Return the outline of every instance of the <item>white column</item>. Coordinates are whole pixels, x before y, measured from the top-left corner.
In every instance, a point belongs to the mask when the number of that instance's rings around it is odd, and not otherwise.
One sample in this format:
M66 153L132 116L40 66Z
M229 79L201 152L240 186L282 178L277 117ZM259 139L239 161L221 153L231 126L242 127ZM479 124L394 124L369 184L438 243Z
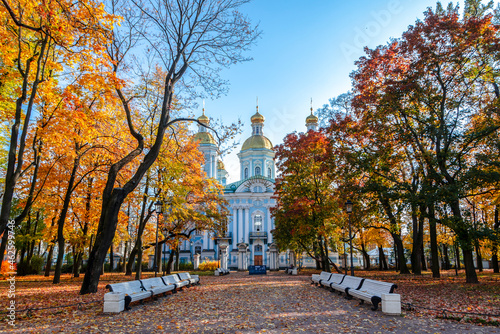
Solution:
M239 244L244 236L243 233L243 218L241 206L238 211L238 241L237 241Z
M270 206L267 206L267 231L266 231L268 235L268 243L270 244L273 242L272 235L270 231L272 230L271 216L270 211Z
M194 270L198 270L200 262L200 256L201 258L200 254L195 254L193 257L194 261L193 266L194 266Z
M211 177L216 178L217 178L217 173L216 162L215 155L213 155L212 158L212 166L213 176Z
M206 249L210 248L208 246L208 231L204 231L203 240L203 244L202 249Z
M247 207L246 212L245 227L245 243L249 244L249 240L250 224L250 216L249 211L250 211Z
M206 160L206 165L208 166L207 170L207 174L208 178L210 178L212 173L211 172L211 165L212 167L211 160L211 155L209 154Z
M233 249L237 249L237 244L238 240L237 238L238 236L237 231L238 233L237 218L237 212L236 208L232 207L233 212L232 223L233 242Z

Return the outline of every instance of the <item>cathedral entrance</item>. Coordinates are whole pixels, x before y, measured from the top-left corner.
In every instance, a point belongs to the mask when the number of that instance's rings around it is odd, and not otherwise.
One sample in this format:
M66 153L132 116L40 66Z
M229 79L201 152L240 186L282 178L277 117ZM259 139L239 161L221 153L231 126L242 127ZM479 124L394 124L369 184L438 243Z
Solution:
M254 265L259 266L263 265L262 259L262 255L255 255L254 258Z

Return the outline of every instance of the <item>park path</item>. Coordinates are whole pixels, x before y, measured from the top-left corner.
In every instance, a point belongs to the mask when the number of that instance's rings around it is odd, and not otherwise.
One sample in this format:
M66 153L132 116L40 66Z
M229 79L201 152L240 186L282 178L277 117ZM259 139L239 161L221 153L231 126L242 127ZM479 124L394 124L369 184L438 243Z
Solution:
M16 330L9 332L26 333L235 333L406 333L500 333L500 329L495 327L484 327L436 319L414 317L410 314L402 316L386 316L380 310L375 312L371 311L369 305L361 305L355 300L349 301L338 295L311 285L308 276L289 276L282 273L270 273L265 276L250 276L246 273L235 273L225 276L201 276L202 285L153 301L146 301L144 305L134 304L131 311L111 315L102 313L102 305L75 314L52 322L50 318L33 321L28 320L20 322Z

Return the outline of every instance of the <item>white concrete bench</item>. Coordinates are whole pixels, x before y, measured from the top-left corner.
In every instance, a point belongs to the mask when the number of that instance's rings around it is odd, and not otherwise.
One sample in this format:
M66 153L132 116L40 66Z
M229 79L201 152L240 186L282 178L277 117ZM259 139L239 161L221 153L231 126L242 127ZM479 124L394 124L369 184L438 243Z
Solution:
M163 276L162 278L166 284L174 284L175 288L179 290L182 290L182 288L189 285L191 283L188 281L184 280L180 280L177 275L169 275L167 276Z
M139 279L134 281L125 282L110 284L106 285L106 288L110 290L110 292L121 292L125 294L124 299L124 306L126 310L130 310L130 303L136 301L142 301L142 300L153 296L153 292L150 290L146 290Z
M372 310L377 310L379 304L382 300L382 294L389 294L393 293L397 286L396 284L368 279L365 279L360 287L356 289L351 289L353 288L346 289L346 295L351 298L355 297L360 299L362 304L365 300L371 302L373 306Z
M332 274L327 272L322 271L319 275L317 274L313 274L311 278L311 284L315 284L316 285L321 284L322 281L328 281L330 278Z
M153 292L153 296L155 296L161 294L165 295L167 291L171 291L175 289L175 285L171 284L166 285L162 279L161 277L153 277L155 278L150 278L142 280L141 281L143 285L144 288Z
M342 292L346 292L346 297L348 296L346 291L349 289L356 289L360 287L364 280L364 279L359 277L351 276L346 275L343 279L341 283L337 284L338 283L331 283L330 286L332 293L335 289L336 290L341 294Z
M182 273L179 273L177 274L180 280L189 280L191 285L198 285L200 284L199 281L200 280L198 275L190 275L190 273L186 272Z
M214 273L215 276L226 275L230 273L229 269L219 268L217 268Z
M346 276L347 275L333 273L328 280L321 280L320 284L322 285L320 286L331 288L331 284L341 284L344 279Z

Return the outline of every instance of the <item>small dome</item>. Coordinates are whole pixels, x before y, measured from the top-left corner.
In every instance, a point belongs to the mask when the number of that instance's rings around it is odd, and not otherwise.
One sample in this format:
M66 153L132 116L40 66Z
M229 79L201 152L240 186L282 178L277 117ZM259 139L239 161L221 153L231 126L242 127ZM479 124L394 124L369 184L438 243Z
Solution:
M311 113L306 119L306 124L317 123L318 123L318 117L313 114L312 115L312 111Z
M193 138L195 141L199 141L199 144L211 144L216 145L216 143L212 135L208 132L197 132L193 137Z
M197 120L201 123L207 125L209 125L210 121L208 117L206 116L205 115L203 111L203 113L200 117L199 116Z
M254 114L251 118L252 125L254 123L263 123L265 119L264 116L262 116L257 110L256 114Z
M254 135L250 137L249 137L244 143L241 150L242 151L249 149L268 149L272 150L273 146L270 140L264 136L260 135Z
M225 167L222 161L220 160L218 160L217 164L217 168L220 170L225 170Z

